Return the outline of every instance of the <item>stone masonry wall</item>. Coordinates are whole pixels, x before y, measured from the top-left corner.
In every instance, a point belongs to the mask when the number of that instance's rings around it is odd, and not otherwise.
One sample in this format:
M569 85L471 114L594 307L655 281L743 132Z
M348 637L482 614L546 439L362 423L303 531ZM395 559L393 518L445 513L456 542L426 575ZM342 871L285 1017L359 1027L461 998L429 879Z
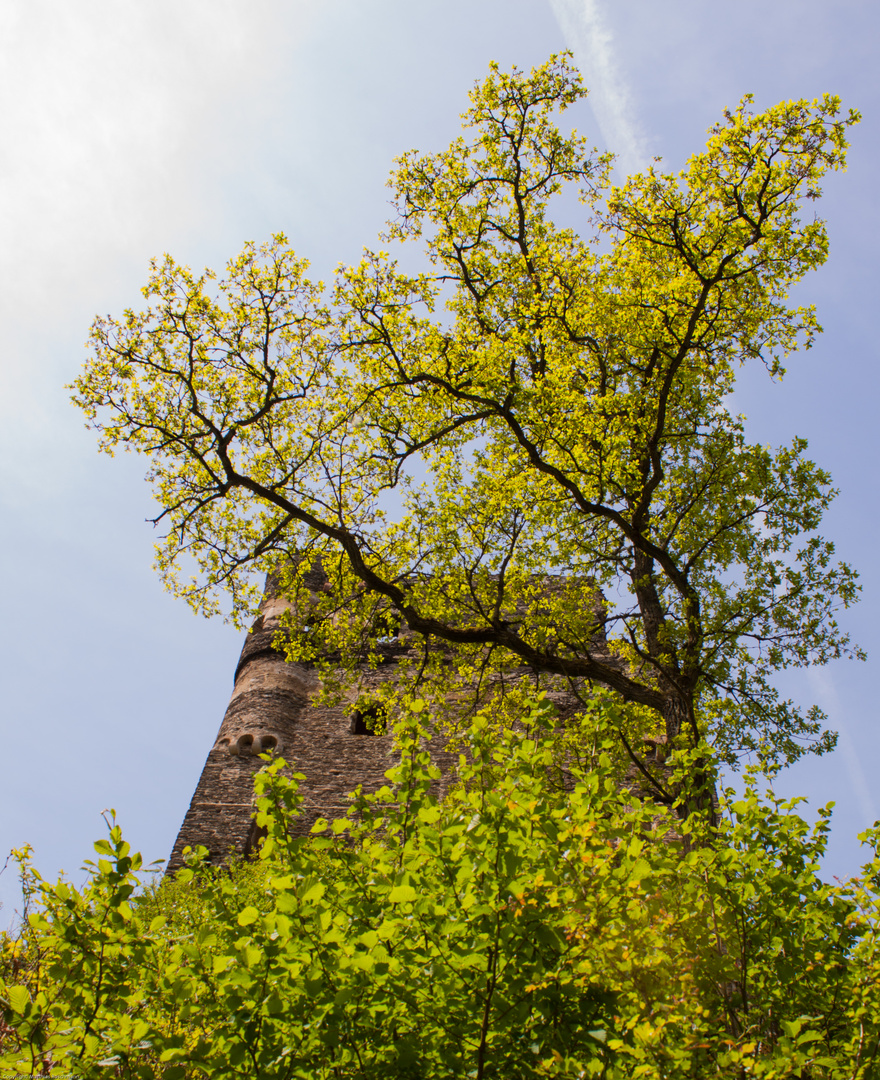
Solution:
M315 702L319 682L315 671L304 665L289 662L271 646L288 602L277 596L270 577L260 615L246 638L235 676L232 696L166 867L170 873L181 867L185 847L206 846L211 863L218 864L231 855L249 855L256 843L256 831L252 819L254 774L263 764L258 755L270 750L284 757L294 771L305 776L299 787L305 803L293 829L297 835L308 835L316 819L342 817L349 806L349 794L359 785L372 792L385 784L385 773L393 764L393 734L369 735L368 724L358 723L351 710L356 700L371 699L370 688L397 678L397 660L407 645L381 646L384 662L374 669L364 665L348 700L332 708ZM431 746L432 758L441 771L436 794L444 795L458 756L448 752L437 739ZM550 695L563 722L580 708L578 697L562 687ZM663 773L661 736L649 750L648 759L659 776ZM631 768L624 781L635 790L643 788L642 778ZM596 639L597 648L605 648L604 635ZM567 785L567 770L563 769L562 784ZM597 602L600 610L604 602L599 594ZM322 583L316 574L315 588ZM614 662L606 652L605 662Z
M294 771L306 776L299 786L305 802L294 828L295 834L306 835L318 818L343 816L349 804L347 796L360 784L368 791L375 791L385 783L385 773L393 764L393 735L359 733L348 714L348 701L332 708L312 702L319 685L315 672L302 665L288 662L271 645L285 601L268 596L256 623L246 639L236 672L233 694L172 851L167 868L170 873L182 866L184 848L202 845L208 849L210 862L218 864L231 854L248 855L254 844L256 834L252 823L253 775L263 764L258 755L270 749L284 757ZM364 670L357 692L368 697L370 686L396 677L393 655L378 671ZM445 775L440 784L444 787L455 757L439 748L432 754Z

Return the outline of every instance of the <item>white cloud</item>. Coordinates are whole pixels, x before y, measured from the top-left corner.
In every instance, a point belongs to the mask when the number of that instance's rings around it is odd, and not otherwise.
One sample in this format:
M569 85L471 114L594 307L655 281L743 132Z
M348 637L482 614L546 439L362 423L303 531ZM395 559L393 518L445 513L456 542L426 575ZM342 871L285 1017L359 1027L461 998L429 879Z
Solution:
M277 90L308 31L320 0L126 0L13 0L0 7L0 227L0 479L4 499L30 500L34 489L64 488L75 458L70 449L71 430L81 428L62 387L77 371L93 314L137 301L149 257L170 249L185 259L213 261L218 245L224 258L240 246L241 178L254 172L258 153L265 154L267 125L277 122Z
M217 190L202 193L205 168L241 168L235 157L248 152L235 138L260 129L260 97L280 63L279 46L307 17L315 0L251 0L246 5L236 0L79 0L73 5L49 0L20 0L3 6L0 22L0 91L5 106L0 117L0 228L5 239L0 254L0 311L7 334L14 323L27 329L30 317L44 324L102 280L112 278L115 260L141 254L156 242L202 223L216 206ZM229 158L218 160L217 144L225 146ZM225 144L216 134L225 124L229 132Z
M645 140L636 117L628 86L618 67L612 33L604 17L598 0L550 0L550 5L590 92L589 101L608 148L618 155L618 167L625 174L641 171L651 162L645 147Z

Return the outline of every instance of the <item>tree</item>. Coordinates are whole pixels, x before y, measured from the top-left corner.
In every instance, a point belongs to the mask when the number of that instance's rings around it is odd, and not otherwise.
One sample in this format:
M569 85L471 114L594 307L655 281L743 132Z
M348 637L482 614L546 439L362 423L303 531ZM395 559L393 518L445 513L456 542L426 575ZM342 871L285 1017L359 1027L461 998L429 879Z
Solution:
M817 198L824 173L845 166L846 130L859 116L840 117L837 97L785 103L755 115L748 97L712 130L707 145L677 177L653 167L616 188L609 180L611 160L557 129L552 118L587 93L564 56L526 75L497 68L472 93L463 136L441 154L401 156L391 179L398 209L386 240L420 242L429 263L423 273L407 273L385 252L367 251L359 265L339 269L332 292L312 282L281 234L262 247L248 244L213 291L214 273L197 276L168 256L153 265L144 309L94 321L91 359L75 385L75 397L110 453L120 446L146 454L166 533L158 564L169 585L205 613L217 610L224 589L239 619L255 605L254 569L278 569L290 599L289 656L338 663L395 635L411 646L411 679L440 702L455 681L479 703L503 684L565 682L581 694L603 686L621 703L621 745L661 798L673 798L637 741L646 732L690 751L708 742L727 763L763 744L781 762L834 746L819 709L802 712L773 688L778 670L859 654L834 619L857 595L856 575L815 532L834 493L828 474L806 458L803 438L774 451L750 443L729 402L739 364L759 362L780 379L787 354L812 344L820 329L813 308L788 305L788 289L828 254L824 224L800 218L803 201ZM573 184L587 235L555 224L550 213L556 195ZM199 569L192 581L179 577L190 556Z

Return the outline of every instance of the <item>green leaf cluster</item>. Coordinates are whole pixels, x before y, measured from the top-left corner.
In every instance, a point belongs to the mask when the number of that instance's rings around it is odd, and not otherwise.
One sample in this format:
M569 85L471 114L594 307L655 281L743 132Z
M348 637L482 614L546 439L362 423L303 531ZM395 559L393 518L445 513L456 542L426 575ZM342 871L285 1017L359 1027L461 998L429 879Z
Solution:
M790 1077L866 1080L877 1075L880 1040L880 956L877 943L880 861L875 855L858 879L831 886L819 878L829 810L812 830L789 803L765 793L757 770L747 775L744 795L728 794L717 829L683 837L675 813L622 785L614 760L614 706L598 700L586 720L596 750L589 769L561 756L552 709L541 698L500 734L485 716L471 724L455 791L440 803L431 794L435 772L425 749L425 703L412 702L400 737L401 759L378 793L356 792L347 818L317 824L309 840L292 839L288 827L299 803L297 782L277 759L257 776L257 821L266 833L257 861L209 869L194 852L187 868L158 886L137 893L139 866L112 820L85 888L44 881L21 855L31 909L19 935L4 937L0 954L0 1066L27 1075L151 1077L447 1078L588 1077L621 1078ZM707 828L696 816L685 828Z

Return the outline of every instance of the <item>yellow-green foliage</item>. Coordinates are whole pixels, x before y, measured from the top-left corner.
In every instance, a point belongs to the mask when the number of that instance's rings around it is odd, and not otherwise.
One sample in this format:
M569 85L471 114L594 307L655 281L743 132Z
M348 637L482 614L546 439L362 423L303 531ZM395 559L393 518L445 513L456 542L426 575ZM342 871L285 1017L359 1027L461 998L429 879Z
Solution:
M82 1077L421 1078L605 1077L662 1080L761 1077L866 1080L877 1075L880 1033L880 961L876 946L880 861L875 856L860 879L829 887L818 876L828 813L812 831L788 803L760 796L757 775L749 775L745 795L728 803L716 832L677 837L675 816L621 788L609 751L615 717L597 703L590 722L596 751L591 770L573 769L568 795L548 780L557 764L547 704L536 700L517 731L499 735L481 718L472 725L458 791L441 805L428 793L434 770L421 747L422 702L416 701L401 737L402 760L378 794L356 797L347 819L319 824L308 841L290 839L288 824L299 803L296 784L274 761L257 778L259 821L268 832L257 862L215 870L193 865L159 887L136 894L138 863L113 824L84 890L43 881L24 864L34 908L17 938L4 939L0 985L3 1013L0 1067L29 1076L51 1070Z
M827 257L826 227L802 206L817 197L823 174L845 166L847 129L859 116L841 116L838 98L790 101L755 114L748 99L727 114L678 176L653 167L616 188L610 181L610 159L557 128L554 117L587 93L565 56L528 73L492 71L472 93L463 135L439 154L405 153L390 178L398 212L385 239L422 245L425 271L408 274L383 250L339 270L331 289L306 279L306 264L279 235L265 245L247 244L219 282L165 258L153 264L144 309L94 321L90 359L74 393L109 453L121 447L146 454L166 533L157 562L169 585L202 611L216 611L226 589L234 617L244 620L260 598L251 572L279 568L293 603L285 646L292 659L331 657L324 675L376 653L375 642L392 628L437 645L398 665L435 707L474 713L510 674L527 670L540 685L561 679L608 687L684 748L709 740L729 763L762 745L782 761L834 745L818 709L804 715L773 688L774 671L854 654L834 614L857 598L855 574L815 532L834 493L828 474L806 458L804 439L774 450L747 442L743 421L728 408L740 364L761 361L776 378L793 349L810 346L820 328L812 308L789 305L787 291ZM567 187L581 196L580 231L553 222L554 198ZM303 581L321 563L328 587L309 591ZM200 570L197 580L178 577L192 556Z
M844 166L848 125L835 97L784 103L756 115L748 98L726 116L678 176L654 167L615 188L608 159L557 128L553 117L586 94L565 56L527 74L495 68L472 93L463 136L439 154L404 154L390 179L398 209L387 240L422 244L425 272L406 274L386 252L368 252L324 289L280 235L233 258L222 281L164 259L154 263L142 310L94 322L91 357L74 393L109 453L121 447L146 454L167 532L157 559L168 584L204 612L216 610L224 588L239 620L259 601L252 570L272 570L291 605L283 642L290 658L317 662L328 686L400 633L396 687L418 686L436 721L456 721L468 745L459 788L441 805L433 801L415 710L388 786L303 843L288 837L298 791L276 761L258 778L260 823L268 831L258 864L215 872L196 865L136 900L137 867L114 824L86 891L26 878L41 907L4 951L4 1065L38 1073L48 1061L82 1076L497 1077L801 1077L868 1080L878 1071L877 858L857 881L829 887L818 876L826 823L811 831L789 804L761 798L755 774L717 822L682 810L705 805L715 763L755 749L780 762L834 745L817 709L803 715L773 689L775 671L855 654L834 613L857 598L855 574L815 532L835 491L800 439L775 450L752 444L728 406L740 363L762 361L775 378L794 349L810 346L820 329L813 309L788 305L788 290L828 254L824 223L800 212L827 172ZM581 692L588 719L552 734L535 687ZM569 184L582 197L582 231L553 223L552 201ZM645 803L620 781L631 765L666 803ZM642 749L664 733L676 775ZM198 579L180 580L180 559L197 563Z

